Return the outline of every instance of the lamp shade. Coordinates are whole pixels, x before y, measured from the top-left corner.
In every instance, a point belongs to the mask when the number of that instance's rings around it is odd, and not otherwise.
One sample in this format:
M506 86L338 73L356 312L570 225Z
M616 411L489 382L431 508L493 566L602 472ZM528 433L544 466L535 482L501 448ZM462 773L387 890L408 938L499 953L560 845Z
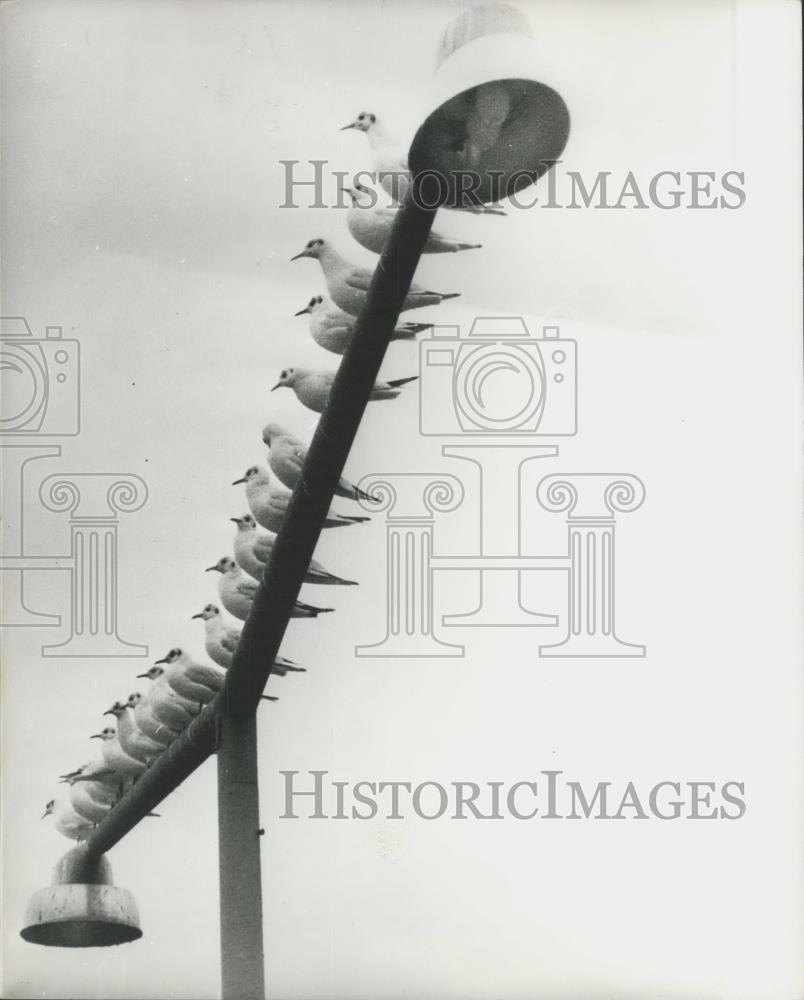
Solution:
M569 111L559 93L537 78L538 58L529 24L522 12L508 5L495 3L467 9L452 21L443 34L439 47L432 108L415 136L408 154L412 174L438 175L441 203L446 207L461 207L500 200L535 182L558 159L567 142L570 125Z
M136 903L131 893L112 884L112 868L105 857L89 858L83 848L78 847L67 853L55 867L51 885L34 893L25 912L25 925L21 931L22 938L30 943L60 947L102 947L130 942L142 937Z

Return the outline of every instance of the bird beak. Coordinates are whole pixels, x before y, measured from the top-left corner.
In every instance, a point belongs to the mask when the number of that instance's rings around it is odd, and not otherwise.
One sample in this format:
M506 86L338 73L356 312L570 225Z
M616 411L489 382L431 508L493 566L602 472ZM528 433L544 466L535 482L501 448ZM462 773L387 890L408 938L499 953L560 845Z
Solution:
M40 818L40 820L45 818L45 817L49 815L48 811L46 810L42 815Z
M147 679L149 675L147 673L143 673L143 674L136 675L137 679Z
M102 736L99 732L98 734L93 734L88 738L93 739L98 738L102 738Z
M203 613L199 613L192 616L191 615L191 620L203 618Z
M217 566L210 566L205 569L205 572L213 571L217 570Z
M298 317L310 313L310 309L309 306L308 306L303 309L299 311L294 314L294 317Z
M232 485L236 485L241 484L246 482L245 476L240 478L232 482Z
M105 715L111 714L113 715L115 714L112 708L108 710L107 710L102 714Z
M307 254L306 250L303 250L303 251L299 253L290 259L291 262L301 258L307 256Z
M162 659L155 661L154 665L158 665L169 662L167 658L162 658Z
M231 519L230 517L230 521L239 525L241 523L241 519L237 517L232 517Z
M283 383L279 382L273 386L270 391L274 391L279 388L282 387Z
M351 196L352 194L352 190L347 188L339 187L339 191L343 194L347 196Z
M356 128L356 122L353 121L345 126L342 127L338 130L343 131L348 130Z

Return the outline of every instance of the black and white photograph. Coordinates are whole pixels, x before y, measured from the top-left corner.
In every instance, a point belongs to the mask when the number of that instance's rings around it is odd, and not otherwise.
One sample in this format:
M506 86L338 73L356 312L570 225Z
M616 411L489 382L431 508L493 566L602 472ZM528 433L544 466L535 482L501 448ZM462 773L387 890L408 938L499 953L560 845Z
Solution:
M2 654L2 997L24 1000L804 1000L802 673L804 380L802 376L801 5L787 0L0 0L0 650Z

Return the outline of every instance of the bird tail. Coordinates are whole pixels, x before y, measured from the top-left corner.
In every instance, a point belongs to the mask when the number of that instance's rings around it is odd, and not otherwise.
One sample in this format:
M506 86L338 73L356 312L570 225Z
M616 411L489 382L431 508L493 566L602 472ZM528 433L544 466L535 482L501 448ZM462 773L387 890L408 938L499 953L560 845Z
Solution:
M353 524L369 522L371 518L367 516L351 516L343 515L343 521Z
M455 247L456 251L460 251L472 249L478 249L482 248L482 244L457 243Z
M448 293L442 294L440 296L442 300L453 299L451 298L459 297L461 293ZM439 293L432 293L435 294L441 294Z
M403 333L406 335L415 335L433 327L433 324L409 322L405 322L393 332L398 333Z
M304 611L309 613L314 617L321 613L332 612L334 608L322 608L306 604L303 602L298 602L298 607Z
M358 500L367 500L376 503L381 502L381 498L375 496L363 490L356 486L352 486L353 495L353 499Z
M277 696L260 695L261 699L261 700L265 700L275 702L279 700Z
M387 384L393 388L397 388L409 383L419 378L419 376L413 376L409 377L392 380L389 380Z

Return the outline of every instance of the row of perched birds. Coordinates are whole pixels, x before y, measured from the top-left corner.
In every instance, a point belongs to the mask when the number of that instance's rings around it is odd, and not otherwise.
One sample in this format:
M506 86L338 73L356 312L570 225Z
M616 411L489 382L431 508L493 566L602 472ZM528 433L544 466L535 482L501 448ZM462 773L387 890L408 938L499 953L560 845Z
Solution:
M83 841L133 783L219 692L238 645L241 626L226 622L218 605L210 603L194 616L205 623L205 650L212 663L201 663L184 650L176 647L137 678L150 681L146 695L134 691L125 701L117 701L103 714L115 716L116 723L91 737L101 740L101 757L60 777L69 787L69 802L50 800L44 815L53 815L58 831L70 838ZM268 450L266 463L252 465L233 485L244 484L249 513L230 519L236 524L232 556L224 556L207 569L218 573L219 604L235 619L246 620L286 514L291 493L300 479L307 452L305 444L275 422L265 425L262 439ZM326 239L313 239L295 256L319 260L329 296L316 295L297 315L309 315L310 332L316 344L333 354L343 355L353 335L357 316L365 302L373 271L350 264ZM395 203L390 207L379 207L375 193L359 184L349 190L352 205L347 215L347 227L357 242L374 253L381 254L409 179L407 164L374 115L364 111L347 128L365 132L374 154L375 168L382 184ZM293 367L283 370L274 388L290 387L304 406L320 414L325 409L336 373ZM402 311L439 304L458 293L441 294L412 284ZM331 586L356 586L312 559L303 582ZM432 231L423 252L442 253L479 248L479 244L455 242ZM394 399L416 376L375 383L371 400ZM346 527L368 521L367 516L345 514L330 508L323 528ZM393 340L412 340L432 324L402 322L392 333ZM342 477L335 495L354 501L375 499ZM313 618L333 610L297 601L292 617ZM279 655L271 672L281 676L306 669ZM477 207L473 210L504 215L500 210Z

